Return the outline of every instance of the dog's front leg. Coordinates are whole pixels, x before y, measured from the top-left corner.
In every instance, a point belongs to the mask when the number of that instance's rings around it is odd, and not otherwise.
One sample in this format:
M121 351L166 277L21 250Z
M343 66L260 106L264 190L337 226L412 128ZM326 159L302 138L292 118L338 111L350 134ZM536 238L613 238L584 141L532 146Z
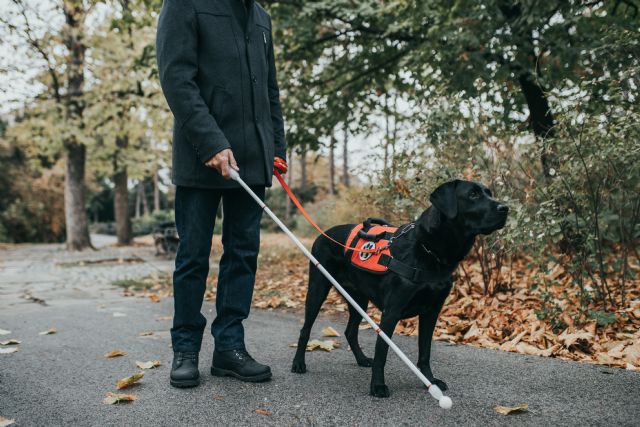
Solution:
M445 382L434 377L430 365L430 361L432 338L439 313L446 297L446 295L435 304L430 306L428 309L419 315L419 348L418 367L422 373L426 376L428 380L439 387L443 391L448 388Z
M372 369L372 377L370 389L370 394L376 397L387 397L391 394L385 383L384 370L389 346L379 335L376 342L374 359ZM397 324L400 319L397 315L393 315L383 312L380 324L380 328L385 334L391 338Z

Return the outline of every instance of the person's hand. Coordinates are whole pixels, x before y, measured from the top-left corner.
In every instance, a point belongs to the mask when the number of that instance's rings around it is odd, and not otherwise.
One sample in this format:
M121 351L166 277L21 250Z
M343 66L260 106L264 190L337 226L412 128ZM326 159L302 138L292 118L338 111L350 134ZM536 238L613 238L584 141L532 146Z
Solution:
M288 167L287 162L283 159L279 157L275 157L274 162L274 171L276 170L282 174L286 174L288 169Z
M229 173L231 167L237 171L239 171L235 158L231 149L224 149L208 160L205 164L208 167L215 169L225 178L230 180L230 175Z

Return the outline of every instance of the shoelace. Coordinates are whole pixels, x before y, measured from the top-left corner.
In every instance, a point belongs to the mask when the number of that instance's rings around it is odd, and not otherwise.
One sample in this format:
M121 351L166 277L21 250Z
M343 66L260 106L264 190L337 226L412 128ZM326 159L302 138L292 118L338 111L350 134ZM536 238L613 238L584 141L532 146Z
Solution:
M253 360L253 359L246 350L235 350L234 353L236 357L241 360Z
M179 360L196 360L198 356L198 353L194 352L179 352L181 353L176 353L176 358Z

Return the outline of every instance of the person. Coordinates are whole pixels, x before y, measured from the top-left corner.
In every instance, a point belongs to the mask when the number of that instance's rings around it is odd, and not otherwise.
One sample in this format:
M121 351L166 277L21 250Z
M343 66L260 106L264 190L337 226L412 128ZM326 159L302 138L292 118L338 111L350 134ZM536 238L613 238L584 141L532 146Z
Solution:
M174 354L169 383L176 387L193 387L199 384L198 361L207 320L201 311L209 268L209 258L217 209L222 200L223 209L222 237L223 251L219 266L216 302L216 316L211 325L215 348L211 366L211 375L232 376L244 381L264 381L272 377L271 369L251 358L245 346L243 322L249 315L257 265L262 211L252 198L229 175L230 168L234 168L257 195L264 199L265 188L271 186L274 162L286 173L286 144L274 56L271 18L255 0L164 0L159 18L156 38L158 71L163 92L174 117L172 160L172 181L176 185L175 204L176 226L180 240L173 273L174 315L171 336Z

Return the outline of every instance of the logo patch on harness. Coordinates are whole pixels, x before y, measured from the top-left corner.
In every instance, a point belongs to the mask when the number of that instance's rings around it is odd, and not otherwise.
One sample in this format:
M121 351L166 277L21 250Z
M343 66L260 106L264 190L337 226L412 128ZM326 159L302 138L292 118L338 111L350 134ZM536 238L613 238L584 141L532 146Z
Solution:
M360 249L365 250L374 250L376 249L376 245L374 242L370 241L365 241L360 247ZM360 260L365 261L370 258L373 254L374 253L368 252L359 252L359 256Z

